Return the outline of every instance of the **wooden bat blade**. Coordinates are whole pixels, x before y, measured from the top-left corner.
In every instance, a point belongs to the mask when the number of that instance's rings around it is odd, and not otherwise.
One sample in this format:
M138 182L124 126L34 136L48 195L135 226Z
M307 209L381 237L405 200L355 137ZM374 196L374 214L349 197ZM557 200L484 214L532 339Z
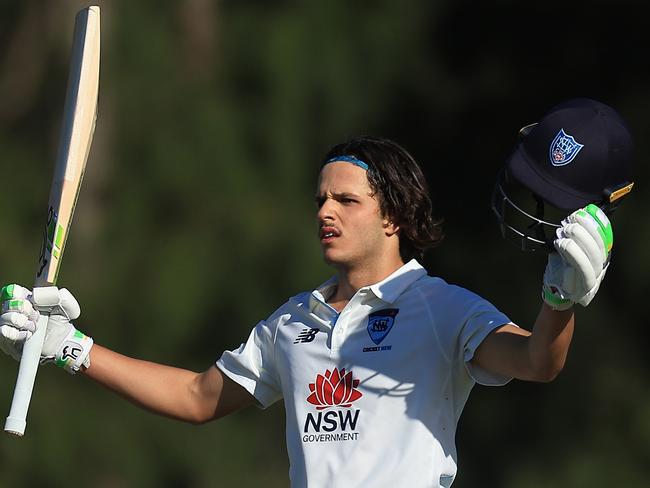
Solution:
M82 180L95 126L99 85L100 47L100 7L93 6L80 11L76 17L70 68L59 146L48 204L47 222L36 277L35 286L44 286L55 284Z
M100 7L93 6L82 10L76 16L71 59L59 146L48 204L48 217L36 274L35 287L45 287L55 284L68 235L95 127L98 94L100 47ZM5 424L5 431L22 437L26 426L26 419L47 327L48 315L42 311L38 324L37 332L25 343L21 360L10 412Z

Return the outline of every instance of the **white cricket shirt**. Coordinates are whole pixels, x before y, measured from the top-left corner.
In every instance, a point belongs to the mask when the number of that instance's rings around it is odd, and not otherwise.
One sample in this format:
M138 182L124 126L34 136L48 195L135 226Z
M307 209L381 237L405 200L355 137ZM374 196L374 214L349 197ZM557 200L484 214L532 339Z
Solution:
M380 283L360 289L339 314L325 302L336 286L334 278L312 292L303 293L293 297L266 320L257 324L246 343L236 350L224 352L216 364L224 373L251 393L263 408L284 398L286 414L286 440L290 463L290 478L293 487L449 487L456 474L455 432L459 417L474 384L504 384L509 378L496 377L469 365L477 347L490 332L511 321L487 301L463 288L448 284L440 278L430 277L417 261L412 260Z

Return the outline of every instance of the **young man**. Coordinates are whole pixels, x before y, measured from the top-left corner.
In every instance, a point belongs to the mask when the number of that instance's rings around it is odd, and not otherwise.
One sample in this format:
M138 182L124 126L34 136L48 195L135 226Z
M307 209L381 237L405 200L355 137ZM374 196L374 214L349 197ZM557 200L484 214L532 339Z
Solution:
M416 259L443 237L439 225L433 218L425 178L413 158L401 147L387 139L362 137L334 147L324 158L316 191L318 233L324 259L336 272L334 277L316 289L292 297L267 319L258 323L240 349L225 352L206 372L198 373L129 358L94 343L69 323L80 315L78 303L66 289L59 290L60 304L52 309L43 355L71 372L79 371L137 404L156 413L193 423L205 423L255 403L263 408L283 398L286 411L286 433L292 486L345 487L391 486L450 486L456 473L455 429L473 384L504 384L511 378L535 381L551 381L564 365L574 326L573 303L579 301L587 291L565 291L562 281L548 294L560 299L543 303L531 333L518 327L488 302L464 289L428 275ZM3 288L0 346L18 359L22 343L34 329L37 317L30 291L15 284ZM602 269L607 253L594 229L607 223L587 214L567 220L560 241L575 244L574 254L587 257ZM575 229L588 229L586 242L574 239ZM564 261L564 269L583 272Z

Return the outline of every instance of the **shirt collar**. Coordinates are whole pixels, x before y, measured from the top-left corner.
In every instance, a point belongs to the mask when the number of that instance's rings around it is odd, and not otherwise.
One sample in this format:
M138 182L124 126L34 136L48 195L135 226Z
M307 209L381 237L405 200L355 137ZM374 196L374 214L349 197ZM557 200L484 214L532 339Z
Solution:
M331 295L335 288L338 280L336 276L329 279L324 283L319 286L312 292L312 296L325 303Z
M428 273L425 270L416 259L412 259L382 281L369 287L376 297L388 303L392 303L396 301L399 296L413 283Z
M393 303L409 286L427 273L417 260L413 259L402 266L382 281L364 288L369 289L379 299L388 303ZM313 291L310 297L310 309L312 312L318 302L326 303L328 298L330 297L337 283L336 275L328 280Z

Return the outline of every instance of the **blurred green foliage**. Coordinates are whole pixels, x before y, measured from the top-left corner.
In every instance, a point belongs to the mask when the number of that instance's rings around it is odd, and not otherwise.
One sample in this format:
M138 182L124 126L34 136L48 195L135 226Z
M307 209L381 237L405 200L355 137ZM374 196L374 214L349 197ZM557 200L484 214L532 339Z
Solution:
M534 120L555 103L576 96L590 96L615 106L629 122L637 139L638 186L614 220L618 249L602 290L589 310L579 311L575 341L564 373L549 386L514 382L500 389L476 388L458 427L459 475L454 487L643 487L650 478L650 402L645 308L649 262L650 225L647 214L649 71L637 50L649 40L638 1L530 5L508 0L488 3L439 1L218 2L191 0L180 2L102 2L102 67L98 126L59 283L73 290L84 310L77 325L105 345L130 355L197 370L207 369L224 349L237 347L258 320L267 316L289 296L323 282L331 273L321 261L315 235L313 194L319 160L329 146L355 134L370 133L392 137L410 149L425 169L439 213L446 219L447 240L425 263L430 272L483 294L524 327L535 320L544 257L523 255L500 240L488 204L493 178L514 142L517 128ZM185 425L140 411L83 378L72 378L53 368L41 368L25 439L0 438L0 485L5 486L114 486L288 486L282 405L262 413L253 408L202 428ZM1 197L0 281L30 284L37 257L63 102L74 13L85 4L29 1L0 3L0 133ZM0 358L0 405L9 406L16 368L9 358Z

